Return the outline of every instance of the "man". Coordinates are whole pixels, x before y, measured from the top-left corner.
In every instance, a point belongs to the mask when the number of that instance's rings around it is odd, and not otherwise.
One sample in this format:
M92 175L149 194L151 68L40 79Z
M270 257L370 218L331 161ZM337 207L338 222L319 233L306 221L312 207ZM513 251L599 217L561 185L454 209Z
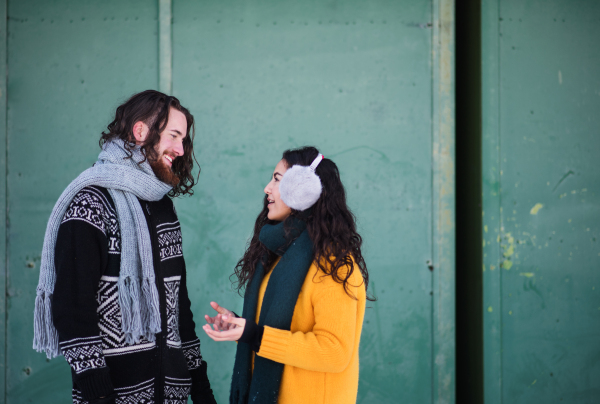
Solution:
M181 230L171 197L192 193L195 182L191 172L193 165L193 117L176 98L149 89L133 96L116 110L116 116L100 139L102 150L95 166L85 171L63 192L52 213L47 227L36 299L34 349L46 352L49 358L62 353L72 368L74 403L174 403L186 403L190 394L194 403L215 403L207 376L207 364L202 360L186 286L186 272L181 245Z

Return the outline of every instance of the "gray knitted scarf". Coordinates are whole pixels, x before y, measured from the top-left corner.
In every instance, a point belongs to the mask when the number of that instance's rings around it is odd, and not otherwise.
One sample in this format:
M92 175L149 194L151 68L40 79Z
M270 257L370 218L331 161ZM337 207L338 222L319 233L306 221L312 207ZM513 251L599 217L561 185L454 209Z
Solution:
M158 293L155 282L150 235L141 206L137 198L150 201L161 200L173 187L161 181L155 176L147 160L139 165L144 158L139 147L132 149L133 156L129 159L122 140L114 140L105 143L95 165L83 172L67 187L58 200L50 216L45 234L35 303L33 348L40 352L46 352L47 357L51 358L61 354L57 331L53 324L51 304L56 278L55 259L55 247L58 231L64 215L73 198L84 187L94 185L107 188L115 203L121 234L121 249L120 272L118 284L120 306L122 318L122 330L125 335L126 343L131 344L138 341L142 336L151 341L155 341L155 334L161 331Z

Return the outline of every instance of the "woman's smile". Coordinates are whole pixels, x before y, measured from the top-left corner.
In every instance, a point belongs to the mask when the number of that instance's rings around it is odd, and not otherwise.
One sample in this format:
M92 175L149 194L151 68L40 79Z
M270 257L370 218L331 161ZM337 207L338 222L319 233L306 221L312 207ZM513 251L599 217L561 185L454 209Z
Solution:
M285 220L291 213L291 209L281 200L279 190L279 184L281 179L287 170L287 163L282 159L276 166L272 176L271 180L264 189L267 199L268 204L267 207L269 211L267 216L269 220L280 221Z

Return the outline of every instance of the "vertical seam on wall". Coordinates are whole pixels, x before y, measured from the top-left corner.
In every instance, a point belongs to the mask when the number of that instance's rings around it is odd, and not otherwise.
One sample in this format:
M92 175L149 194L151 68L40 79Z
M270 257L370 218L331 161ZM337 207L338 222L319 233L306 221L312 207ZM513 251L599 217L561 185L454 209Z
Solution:
M498 70L497 75L498 101L497 105L498 151L498 164L499 170L498 181L499 185L498 189L499 217L499 228L502 242L504 231L502 202L502 154L501 121L501 94L502 90L501 81L501 26L500 22L501 14L500 0L497 3L498 8L497 12L499 19L495 22L498 26L497 45L497 50ZM503 290L502 254L502 248L499 248L499 292L499 305L500 313L499 317L500 351L500 403L503 403L503 390L502 386L503 378L503 324L502 316L503 310L503 299L501 298Z
M430 370L431 396L431 403L435 403L435 393L434 389L435 383L435 334L436 330L435 323L435 306L436 301L435 280L435 272L437 265L435 261L435 249L434 251L435 235L434 227L436 221L434 216L436 211L434 198L435 192L435 163L434 159L435 135L436 125L434 121L436 117L435 114L436 109L435 104L436 99L435 94L436 89L435 85L436 81L435 79L436 69L435 70L437 43L437 37L436 33L438 21L435 9L438 5L436 0L431 0L430 19L432 24L431 41L431 82L432 84L431 89L430 106L432 114L431 131L430 139L432 147L431 174L430 180L431 188L431 222L430 237L431 241L430 250L430 265L434 265L434 271L430 272L430 287L432 292L431 297L430 316L432 322L430 336L430 348L431 366Z
M439 15L440 0L432 0L431 5L432 31L431 50L431 71L432 75L431 80L432 85L431 90L431 108L432 114L431 137L432 154L431 181L431 263L434 267L434 271L431 274L431 288L433 292L431 304L431 404L436 403L436 394L437 390L436 386L436 342L437 344L436 334L439 330L436 315L437 314L436 305L439 300L439 288L436 281L436 274L439 269L439 263L437 259L435 244L437 243L437 237L436 226L438 221L436 214L438 209L436 197L436 176L437 162L436 157L438 153L437 146L437 137L436 132L439 126L438 118L439 110L437 103L438 99L437 90L438 92L439 69L438 65L439 53L439 27L441 23Z
M158 29L159 35L158 42L159 50L158 54L159 60L159 90L164 93L171 95L172 91L172 0L159 0L158 9L159 13L158 18Z
M0 290L4 315L1 321L3 322L3 335L2 352L3 362L1 365L3 368L1 384L2 383L3 402L7 403L7 380L8 376L7 367L7 360L8 344L7 340L8 332L8 309L7 305L8 269L8 264L9 260L8 255L9 238L8 213L8 119L7 112L8 102L7 103L8 90L8 0L3 0L0 4L2 11L0 11L0 16L2 16L3 32L3 42L0 46L4 48L4 59L0 62L4 64L4 74L2 78L3 82L0 86L0 90L3 90L4 94L0 94L3 99L3 109L0 113L4 115L4 124L2 128L4 145L4 163L2 175L4 176L4 189L2 190L4 199L3 219L5 227L4 234L4 255L2 258L4 269L4 273L0 275L4 277L2 290Z
M435 123L433 152L434 164L434 216L434 286L436 290L434 309L434 376L433 385L434 393L433 402L438 404L455 402L455 363L456 359L455 328L455 223L454 112L454 0L436 0L434 10L435 17L434 32L434 50L435 54L434 73L434 119Z
M502 394L502 278L502 244L501 183L500 110L500 47L500 0L488 0L482 3L482 103L482 175L484 180L482 186L485 218L483 224L489 224L493 231L484 250L484 263L489 264L489 271L483 274L484 304L489 307L484 313L484 400L493 404L501 404L503 399ZM492 265L497 266L497 272L491 269ZM488 257L486 261L486 248Z

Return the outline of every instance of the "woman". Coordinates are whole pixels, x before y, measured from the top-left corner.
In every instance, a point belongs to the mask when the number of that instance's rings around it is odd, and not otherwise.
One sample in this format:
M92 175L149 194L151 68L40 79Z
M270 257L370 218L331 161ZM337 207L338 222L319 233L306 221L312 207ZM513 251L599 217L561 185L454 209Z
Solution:
M214 317L205 316L208 323L203 328L214 341L238 341L230 398L230 403L354 403L357 397L359 365L358 352L367 294L368 274L361 250L362 239L356 230L355 218L347 206L345 192L335 162L325 158L312 146L284 152L282 160L276 165L271 180L265 188L264 206L256 221L253 235L244 255L235 268L238 291L245 288L243 312L241 318L212 301L211 306L219 313Z

